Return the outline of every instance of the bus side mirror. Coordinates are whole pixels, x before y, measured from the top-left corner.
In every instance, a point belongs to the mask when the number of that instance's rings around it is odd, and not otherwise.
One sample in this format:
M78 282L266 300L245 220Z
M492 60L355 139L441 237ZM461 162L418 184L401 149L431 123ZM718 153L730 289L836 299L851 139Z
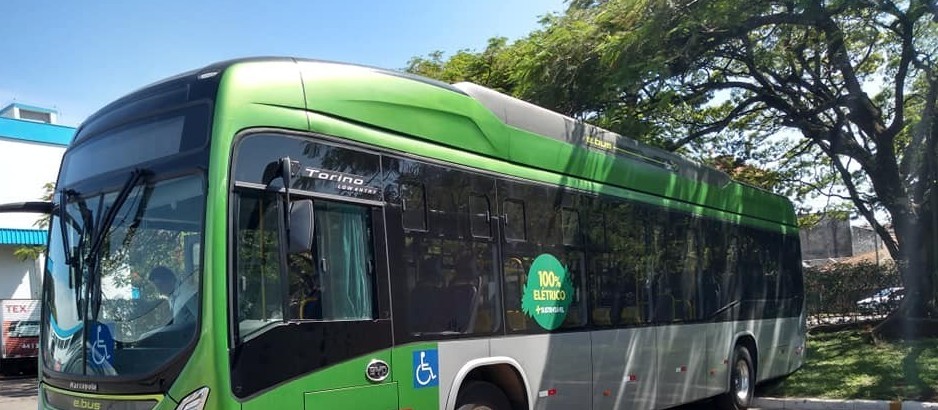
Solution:
M290 202L289 232L288 245L289 254L293 254L311 251L313 243L314 223L314 213L312 200L307 199Z

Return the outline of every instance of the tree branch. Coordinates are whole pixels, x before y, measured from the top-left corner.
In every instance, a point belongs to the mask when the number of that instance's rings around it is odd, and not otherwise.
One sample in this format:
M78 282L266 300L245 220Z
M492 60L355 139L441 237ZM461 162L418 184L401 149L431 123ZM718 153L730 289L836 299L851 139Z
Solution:
M883 7L892 8L892 14L896 17L899 24L903 29L898 33L901 39L901 53L900 60L897 66L896 80L894 88L894 101L895 111L892 123L889 126L884 133L884 138L893 141L904 125L905 93L905 83L907 78L909 67L914 59L915 53L913 40L914 22L908 20L908 16L903 13L893 4L890 2Z
M840 72L844 79L847 90L847 105L851 112L851 120L864 130L868 135L881 137L885 126L881 123L881 111L874 106L872 102L863 90L855 70L851 63L843 31L823 7L818 0L808 3L807 12L817 16L817 27L825 33L827 40L828 54L834 67ZM887 144L877 144L881 146Z
M862 200L856 186L853 181L853 177L837 156L827 147L822 144L817 144L831 160L834 167L849 192L851 199L858 211L876 231L889 251L894 260L900 260L899 249L898 243L880 223L876 219L874 214L871 209L866 206L866 202Z
M749 106L764 101L759 97L752 97L740 103L723 118L717 121L701 125L707 125L703 128L692 132L689 135L677 141L667 144L665 149L672 152L705 135L712 133L721 131L730 124L733 120L742 115L757 111L755 110L748 110Z

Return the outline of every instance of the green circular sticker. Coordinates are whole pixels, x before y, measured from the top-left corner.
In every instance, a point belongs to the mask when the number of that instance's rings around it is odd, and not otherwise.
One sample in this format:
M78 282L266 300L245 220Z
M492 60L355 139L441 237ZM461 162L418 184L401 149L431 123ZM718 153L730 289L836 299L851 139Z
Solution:
M524 313L532 318L544 329L553 330L561 326L566 316L573 297L573 288L566 269L557 258L549 254L541 254L534 261L529 269L527 282L524 288L522 299L522 309Z

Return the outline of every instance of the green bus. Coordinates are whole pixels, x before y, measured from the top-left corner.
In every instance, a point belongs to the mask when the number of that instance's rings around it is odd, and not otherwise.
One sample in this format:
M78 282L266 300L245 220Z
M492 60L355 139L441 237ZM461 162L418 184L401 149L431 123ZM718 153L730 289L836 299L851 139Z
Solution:
M724 173L471 83L447 84L407 74L360 66L285 58L261 58L217 63L143 88L104 107L81 124L63 159L53 201L4 205L2 211L51 213L42 301L39 402L43 409L584 409L665 408L716 396L725 408L748 407L757 383L787 375L802 365L805 346L804 296L797 225L792 205L784 198L731 180Z

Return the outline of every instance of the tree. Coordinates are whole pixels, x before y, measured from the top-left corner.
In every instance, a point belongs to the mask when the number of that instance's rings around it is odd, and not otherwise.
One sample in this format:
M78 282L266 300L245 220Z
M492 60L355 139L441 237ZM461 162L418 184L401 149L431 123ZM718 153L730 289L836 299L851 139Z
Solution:
M938 45L938 7L933 0L575 0L564 14L545 17L543 28L500 50L519 60L505 76L513 81L509 90L517 96L653 144L711 161L724 156L779 173L778 191L798 200L817 193L848 201L877 232L899 267L907 293L900 311L884 324L883 330L895 319L935 317L935 274L938 269L938 145L938 123L934 120L938 103L938 73L935 58ZM890 234L877 214L886 215L896 231Z
M44 246L26 245L27 246L22 246L14 250L14 256L15 256L22 261L31 260L35 260L46 251ZM43 194L41 198L44 201L51 201L54 195L55 189L55 182L49 182L43 185ZM34 225L42 229L48 228L50 221L50 216L44 215L37 220Z

